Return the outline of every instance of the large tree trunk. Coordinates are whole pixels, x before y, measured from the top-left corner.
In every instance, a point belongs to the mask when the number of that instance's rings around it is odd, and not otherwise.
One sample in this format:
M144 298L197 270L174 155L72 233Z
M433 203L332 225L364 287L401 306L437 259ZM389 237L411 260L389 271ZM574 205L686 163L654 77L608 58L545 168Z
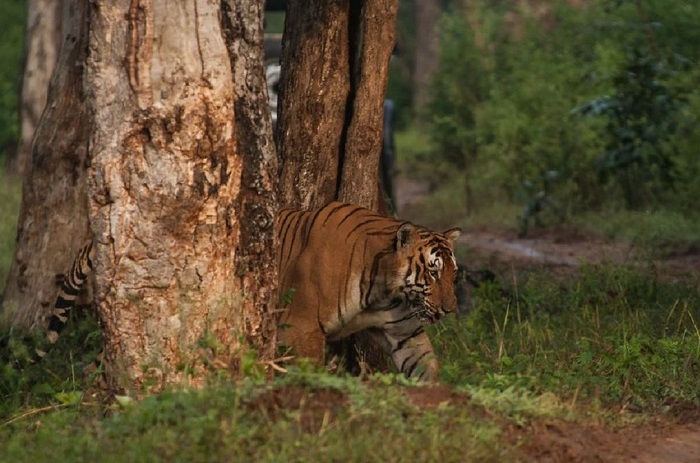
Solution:
M201 378L209 359L230 367L242 350L241 334L266 349L274 332L271 318L261 314L274 294L270 289L258 292L259 286L275 280L271 239L275 205L271 193L275 169L269 115L265 108L262 62L262 13L258 2L226 2L222 13L220 4L204 0L176 3L166 0L118 1L103 4L92 13L91 50L87 79L96 123L92 135L92 168L90 188L90 212L96 240L96 301L104 322L108 371L111 379L128 378L113 386L127 388L148 383L157 386ZM261 94L252 100L237 92L252 86ZM259 271L271 272L262 279L254 275ZM244 249L244 243L259 245L254 249ZM253 268L253 258L260 259L260 267ZM201 341L215 339L217 347ZM242 175L251 165L255 170Z
M250 344L264 360L274 353L275 321L269 310L276 301L276 267L273 237L277 203L275 192L277 166L266 99L262 58L262 2L225 0L215 3L204 0L174 3L168 0L117 0L92 5L89 16L83 15L87 2L79 1L67 10L81 12L72 25L90 33L88 41L80 39L74 47L83 54L73 57L69 65L86 64L85 73L76 72L75 90L85 86L84 98L73 98L59 114L46 111L45 117L63 128L38 137L35 147L43 146L44 137L81 127L82 148L89 138L90 164L85 181L85 164L76 163L71 174L53 180L62 188L69 178L80 184L72 190L83 189L83 211L58 216L45 209L45 222L55 228L55 223L69 223L62 235L71 236L74 223L87 224L75 234L85 235L89 226L94 243L94 299L104 330L106 375L112 389L137 393L147 386L152 391L172 383L198 384L209 370L228 368L235 371ZM55 238L29 223L21 230L17 256L53 254L73 259L74 251L50 241ZM36 320L42 311L26 296L16 305ZM44 208L45 199L26 196L22 210ZM23 236L44 238L45 247L25 245ZM87 112L91 118L78 125L69 117ZM65 76L68 71L62 68L56 75Z
M320 0L289 0L287 6L282 59L281 102L278 120L279 151L281 162L281 200L284 205L304 208L317 207L336 199L354 203L376 210L380 207L378 172L382 141L383 109L391 53L394 47L397 0L330 1ZM359 342L361 350L374 349L371 341L364 338ZM373 355L372 364L384 366L383 362Z
M8 171L23 176L30 161L32 141L46 104L49 82L60 51L62 38L61 24L63 0L28 0L25 39L24 73L23 73L20 108L20 138L17 151L8 161Z
M84 65L87 53L87 6L81 1L67 1L62 13L65 26L65 38L56 71L52 78L48 94L50 103L40 121L24 181L15 255L9 273L4 295L3 320L25 330L41 320L53 304L56 293L55 277L62 274L70 267L72 259L89 236L86 184L87 148L90 127L87 109L84 104L85 96L83 83Z
M279 208L278 191L279 178L277 157L268 102L263 56L264 39L263 28L264 2L224 0L222 4L222 27L226 36L234 83L234 122L237 154L242 157L243 168L239 194L235 205L240 225L240 238L236 252L235 271L241 282L243 294L244 333L249 344L255 347L261 359L273 359L276 349L277 268L275 222Z

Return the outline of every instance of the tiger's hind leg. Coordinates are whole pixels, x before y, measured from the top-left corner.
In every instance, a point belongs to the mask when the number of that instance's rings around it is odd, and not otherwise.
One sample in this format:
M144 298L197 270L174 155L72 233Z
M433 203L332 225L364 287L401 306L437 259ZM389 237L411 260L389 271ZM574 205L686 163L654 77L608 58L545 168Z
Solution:
M319 365L323 364L325 355L326 336L316 317L316 310L304 310L293 303L287 310L287 314L280 319L281 324L278 328L278 345L290 347L292 351L292 355L299 357L309 358Z

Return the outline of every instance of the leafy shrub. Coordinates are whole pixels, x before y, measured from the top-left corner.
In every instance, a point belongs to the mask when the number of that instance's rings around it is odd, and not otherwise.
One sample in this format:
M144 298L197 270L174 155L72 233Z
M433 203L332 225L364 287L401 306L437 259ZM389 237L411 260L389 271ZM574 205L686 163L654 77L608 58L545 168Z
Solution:
M431 111L432 133L437 151L434 156L462 172L478 203L501 197L525 205L522 216L538 213L538 197L554 198L564 216L609 205L631 208L656 207L688 208L700 174L695 152L698 138L697 109L700 102L696 83L700 65L700 52L692 46L700 37L688 18L700 19L700 4L657 0L644 3L642 10L638 2L603 2L575 8L558 1L543 13L510 4L478 4L463 12L446 14L442 37L440 74L436 77ZM543 182L554 172L557 180L544 187ZM593 117L580 117L581 112Z

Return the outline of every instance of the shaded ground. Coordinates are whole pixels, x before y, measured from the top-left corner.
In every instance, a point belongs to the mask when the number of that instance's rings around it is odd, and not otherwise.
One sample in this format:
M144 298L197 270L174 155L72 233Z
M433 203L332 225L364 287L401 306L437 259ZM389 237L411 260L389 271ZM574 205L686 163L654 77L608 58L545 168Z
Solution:
M615 428L607 426L544 420L532 423L522 428L511 425L507 427L509 436L503 436L512 445L520 445L523 459L540 462L592 462L683 463L700 462L700 408L672 407L668 417L653 423ZM459 242L467 247L471 268L487 268L503 275L511 275L518 271L546 267L561 275L574 274L584 263L597 264L606 262L642 265L654 265L662 278L679 278L700 273L700 252L674 256L661 260L652 260L630 245L612 241L588 232L564 227L531 231L526 238L518 238L517 231L484 227L475 229L464 230ZM428 192L425 185L407 178L399 178L396 183L397 195L397 208L399 212L417 201ZM409 392L411 402L420 406L442 400L453 401L453 393L447 388L422 388Z
M423 387L408 387L404 391L407 401L420 409L431 410L439 406L451 406L469 409L469 414L480 419L499 421L503 430L501 440L504 446L516 447L515 453L520 461L544 462L603 463L633 462L638 463L687 463L700 462L700 424L700 409L686 410L673 422L662 421L617 428L593 424L581 424L552 419L543 419L520 426L500 418L496 414L470 403L469 394L457 392L446 386L427 386ZM248 404L250 411L259 411L274 420L283 418L287 412L296 412L302 429L307 432L318 433L333 422L347 405L348 399L342 392L332 389L311 390L298 386L287 386L266 391Z

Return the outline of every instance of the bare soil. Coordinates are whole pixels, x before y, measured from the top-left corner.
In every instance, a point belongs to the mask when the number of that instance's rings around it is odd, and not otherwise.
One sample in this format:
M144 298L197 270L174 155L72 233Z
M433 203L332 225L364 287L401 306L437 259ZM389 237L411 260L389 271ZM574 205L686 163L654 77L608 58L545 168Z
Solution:
M655 259L648 254L648 249L641 249L629 244L616 242L591 232L565 226L560 226L543 229L531 229L525 237L519 238L516 228L508 229L492 227L477 227L463 230L458 243L466 247L470 270L487 268L503 275L511 275L515 269L520 271L546 268L563 275L574 274L578 268L585 264L595 265L605 263L644 265L653 265L661 277L670 279L691 277L697 278L700 273L700 250L694 249L660 259ZM397 206L399 214L420 200L429 191L425 184L406 177L399 177L396 182Z

